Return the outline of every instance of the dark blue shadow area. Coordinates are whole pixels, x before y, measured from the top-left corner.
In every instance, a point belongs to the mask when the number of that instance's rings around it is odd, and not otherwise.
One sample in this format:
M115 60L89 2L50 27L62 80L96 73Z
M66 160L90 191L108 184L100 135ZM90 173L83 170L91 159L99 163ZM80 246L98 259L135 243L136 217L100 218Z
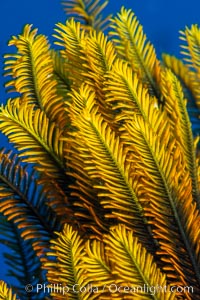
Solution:
M159 58L161 53L166 52L179 56L179 30L184 29L185 25L189 26L194 23L200 23L200 16L199 12L200 4L200 0L193 0L189 1L183 0L170 0L166 1L156 0L111 0L105 11L105 14L116 13L122 5L128 8L132 8L138 18L143 26L147 36L155 46ZM24 25L28 23L39 29L38 32L48 36L51 43L53 43L51 36L56 23L59 22L64 22L66 18L60 0L33 0L1 0L0 7L0 82L0 102L4 104L9 96L6 94L3 86L5 82L5 78L3 76L3 55L10 52L10 48L6 45L12 35L17 35L21 32ZM11 284L14 281L6 276L7 268L3 261L2 253L5 249L1 245L0 256L1 265L0 272L0 278ZM10 147L6 139L0 135L1 147Z

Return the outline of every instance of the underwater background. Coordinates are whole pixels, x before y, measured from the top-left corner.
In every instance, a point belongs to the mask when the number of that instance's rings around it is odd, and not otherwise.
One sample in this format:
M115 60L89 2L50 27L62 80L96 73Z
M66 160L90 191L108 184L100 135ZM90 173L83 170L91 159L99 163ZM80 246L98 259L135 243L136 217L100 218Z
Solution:
M132 8L143 26L144 30L148 37L155 47L158 55L160 58L161 53L166 52L174 55L179 56L179 35L178 31L182 29L187 25L196 24L200 24L200 16L199 12L200 4L199 0L188 1L184 0L170 0L166 1L154 0L120 0L116 1L110 0L110 2L105 10L107 14L111 13L115 14L119 10L122 5L128 8ZM1 70L0 83L0 99L1 103L5 103L7 98L3 85L5 81L3 77L3 54L8 53L10 49L8 48L7 43L11 36L19 34L26 23L32 24L39 29L39 32L48 36L51 43L53 43L52 34L56 22L63 22L66 18L65 14L61 5L60 0L16 0L8 0L6 1L1 1L0 6L0 66ZM13 283L6 276L6 265L4 267L2 253L4 250L1 245L0 256L1 267L0 270L0 279L5 280L9 283ZM1 135L1 148L5 145L8 147L6 138Z

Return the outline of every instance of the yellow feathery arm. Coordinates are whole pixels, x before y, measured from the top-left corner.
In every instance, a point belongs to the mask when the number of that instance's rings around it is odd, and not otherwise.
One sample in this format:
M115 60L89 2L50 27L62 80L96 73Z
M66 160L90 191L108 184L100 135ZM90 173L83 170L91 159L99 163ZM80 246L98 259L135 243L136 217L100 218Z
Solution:
M187 63L186 64L190 70L189 75L191 76L192 84L192 93L195 95L197 106L200 107L200 90L199 86L200 72L200 30L199 26L196 24L191 26L191 28L186 27L184 31L180 31L180 38L184 43L185 44L181 45L182 50L181 52L184 56L183 60Z
M151 94L159 97L159 89L156 83L158 74L157 73L159 64L156 55L155 50L152 44L147 40L142 27L133 12L122 7L121 12L112 20L111 26L114 30L110 32L112 39L116 44L116 47L119 53L122 58L129 62L134 71L146 86Z
M49 240L54 236L54 232L57 227L58 221L60 218L46 204L46 196L38 184L35 179L37 175L32 171L27 172L27 165L23 166L21 165L21 161L17 155L11 152L5 153L1 150L0 157L1 162L0 167L0 213L4 215L8 221L14 224L18 231L18 234L25 240L29 240L30 243L38 256L44 255L44 249L48 249L49 245ZM63 211L68 212L63 207Z
M13 294L12 289L7 287L7 285L4 281L0 281L0 299L5 300L17 300L16 295L17 294Z
M81 33L79 24L72 22L62 29L67 33L69 29L72 30L72 26L74 26L73 33L71 32L66 35L65 41L65 45L66 49L63 53L67 58L70 67L71 79L73 83L73 89L77 89L77 87L81 85L82 81L87 83L94 88L99 105L103 114L108 121L113 122L112 115L109 105L106 105L105 100L103 89L104 75L107 71L111 69L113 63L116 57L116 53L113 45L102 32L97 33L96 31L92 30L87 35L81 34ZM76 35L76 37L74 36L76 47L74 47L70 41L69 35L72 34ZM66 34L60 32L63 36Z
M77 231L73 230L73 228L66 224L62 232L58 233L57 232L58 238L51 241L50 251L47 254L47 258L44 259L43 263L43 267L47 272L47 279L50 284L58 284L58 291L54 290L51 294L54 298L52 299L62 300L60 299L81 300L85 300L90 299L90 293L88 293L86 287L86 292L80 292L81 287L84 287L85 273L82 267L82 260L84 253L84 243Z
M113 113L109 104L105 102L105 94L103 89L103 85L105 80L104 76L106 72L110 70L116 58L116 52L113 43L107 39L107 37L101 32L98 33L93 30L89 32L88 37L86 43L87 62L84 64L87 70L84 75L85 76L85 80L88 84L93 86L96 93L96 95L101 112L106 120L113 125Z
M91 299L100 299L100 297L103 299L110 299L111 294L109 291L109 286L115 283L115 275L112 274L112 263L109 258L105 250L105 245L102 241L92 240L88 240L85 244L85 254L82 259L83 261L83 268L87 271L87 276L85 280L85 285L92 285L98 289L98 295L91 295ZM116 296L120 297L119 293L115 293L115 298Z
M74 204L77 208L75 210L75 215L80 221L81 226L87 230L87 234L96 234L100 237L102 233L106 232L108 227L112 224L112 220L105 219L105 210L100 203L97 191L93 187L96 181L91 178L86 169L87 164L85 162L91 155L89 150L76 128L72 127L72 132L68 132L68 135L63 139L66 141L64 150L67 163L67 174L73 178L75 178L75 182L69 186L72 190L71 195L79 199L74 202ZM91 102L93 102L95 97L95 91L88 86L83 84L80 89L79 93L74 90L69 95L71 98L71 104L69 108L69 112L72 122L72 126L74 118L79 118L79 116L85 108L91 105Z
M59 95L62 95L62 98L63 100L64 98L66 106L68 104L69 98L67 95L71 88L71 83L69 79L69 75L70 69L69 71L68 61L64 58L60 52L60 51L51 50L51 54L53 65L53 77L56 79L57 83L56 87Z
M86 46L88 64L89 78L95 80L98 89L99 87L99 90L102 86L103 75L112 68L112 66L116 58L116 52L113 44L110 40L109 42L107 38L102 32L97 33L96 31L92 30L91 30L88 35Z
M56 25L59 27L56 30L57 34L54 36L58 39L55 43L65 48L61 52L63 57L67 59L66 60L68 65L69 73L69 78L72 84L72 88L75 89L80 86L82 82L86 82L94 87L96 91L98 100L102 111L107 119L112 121L112 112L111 114L108 104L105 108L104 94L102 90L103 81L105 72L110 69L116 56L115 50L113 44L109 41L107 39L102 32L97 33L92 29L87 35L84 30L81 30L80 23L75 23L73 19L69 21L67 21L65 25L61 24Z
M0 130L9 138L10 142L15 144L15 146L19 152L19 156L23 157L23 161L34 164L34 168L39 172L40 177L38 182L43 185L44 192L48 195L50 205L56 210L59 215L65 215L67 218L68 207L65 206L69 204L66 196L69 192L68 185L70 182L68 177L66 174L64 152L64 142L62 139L63 131L57 127L57 125L49 120L44 112L39 109L36 109L34 105L29 105L25 103L21 105L17 100L9 100L5 107L2 106L0 110Z
M63 0L62 3L64 7L64 9L67 15L71 17L73 16L74 17L76 21L80 21L81 25L84 29L88 29L93 28L98 31L106 29L108 21L110 20L111 16L105 17L107 18L102 19L102 12L109 2L104 0L103 1L99 0Z
M98 106L96 99L96 94L94 88L90 86L87 84L83 83L79 88L77 92L76 89L72 89L71 93L69 93L69 95L71 98L71 104L69 107L69 111L71 120L72 120L82 113L86 108L90 109L91 107Z
M115 113L116 119L115 121L119 122L120 125L122 121L133 119L132 118L135 113L142 115L146 122L151 114L149 110L153 109L158 106L156 98L149 95L148 91L140 81L137 75L133 71L127 62L122 60L118 59L113 65L111 70L106 73L105 75L104 90L106 98L106 102L110 104Z
M57 177L60 171L64 171L63 145L63 141L61 141L62 131L58 128L54 122L50 122L44 112L39 109L35 109L35 105L29 105L26 103L19 105L18 101L9 100L6 106L1 106L0 113L0 130L9 138L10 142L14 143L17 149L21 152L19 155L24 157L24 161L38 164L37 169L39 171L48 173L50 175Z
M200 29L197 24L195 24L191 26L191 28L186 27L185 30L186 31L180 31L180 38L185 44L181 45L181 48L184 49L180 52L184 55L184 59L188 66L196 70L198 78L200 75Z
M111 67L116 56L115 50L112 42L108 41L102 32L96 33L93 29L86 34L84 30L81 30L80 23L73 22L75 20L71 20L67 22L66 21L66 25L58 24L58 28L56 30L57 34L55 35L58 40L56 43L60 45L66 49L61 51L64 58L66 58L70 72L69 73L69 79L71 80L73 89L77 89L83 82L87 82L88 84L93 86L96 91L99 104L102 112L107 119L111 123L113 123L112 114L108 105L105 106L104 95L102 88L104 79L104 75Z
M131 230L127 230L124 225L118 225L110 230L109 234L105 235L104 241L106 245L105 247L107 251L108 258L112 261L112 272L115 277L115 282L117 287L120 288L121 297L127 295L124 299L167 300L177 299L176 294L170 291L170 288L167 284L166 277L157 266L152 255L146 251L146 250L138 241ZM114 291L116 285L113 285L112 290Z
M53 66L53 72L52 76L53 80L56 80L56 92L59 97L61 97L61 101L56 103L55 104L55 108L54 112L56 113L62 110L62 111L58 120L57 119L57 124L60 128L68 130L70 126L70 122L67 110L67 108L69 105L70 99L68 95L68 94L71 89L71 82L69 78L69 75L70 71L68 62L62 55L59 50L55 51L56 50L51 50L51 54ZM54 120L56 116L53 112L52 115L52 119Z
M200 227L199 229L200 215L192 198L192 189L190 177L182 156L182 151L177 140L170 135L170 130L169 125L159 133L154 132L141 116L135 116L132 122L126 124L125 126L128 132L129 140L138 157L135 163L138 173L145 174L141 180L142 184L140 193L144 206L145 216L150 218L150 223L153 227L153 233L160 246L158 253L163 255L162 258L165 265L164 267L170 280L176 279L180 284L196 286L196 294L199 295L200 285ZM159 123L159 115L154 114L155 124Z
M190 77L189 73L190 71L188 67L183 63L183 61L174 56L168 54L164 54L163 53L162 58L164 65L165 66L172 70L178 78L179 78L188 86L190 81Z
M88 173L96 182L93 188L97 189L101 204L106 210L109 209L113 213L104 215L108 218L113 218L119 221L124 222L136 231L139 238L144 244L151 245L152 250L154 250L152 244L151 237L146 226L146 222L143 215L143 210L138 198L137 192L140 185L139 177L135 176L131 165L127 159L127 151L120 139L120 138L109 126L98 111L98 106L95 107L95 101L94 97L90 97L90 102L82 113L77 115L73 114L72 124L77 129L77 133L90 152L90 157L85 158L86 169ZM79 96L84 98L84 94L79 94ZM78 98L76 93L73 98ZM81 89L79 93L84 93ZM94 92L91 88L91 94Z
M11 80L5 85L15 91L20 94L21 98L28 103L34 103L44 111L52 121L56 121L60 126L64 126L65 121L64 118L64 113L62 97L57 94L56 86L57 82L53 76L53 63L49 48L49 44L47 38L43 35L37 35L37 29L32 29L30 25L26 25L23 30L22 34L17 36L18 37L13 36L9 43L10 46L16 46L17 50L17 54L9 54L5 55L5 75L11 76Z
M200 208L200 194L198 186L197 172L196 151L194 144L193 136L192 131L191 124L187 110L186 105L186 98L185 100L181 84L177 78L170 69L164 69L161 78L161 89L163 94L165 98L165 102L164 109L167 111L169 120L172 126L173 133L178 141L180 141L188 168L190 173L190 176L192 180L192 190L193 198L197 203L199 210Z
M165 54L162 57L165 66L172 70L179 79L189 91L193 96L195 100L197 107L199 107L200 109L200 90L199 83L198 81L196 72L192 70L187 66L180 60L177 58L176 57ZM187 93L186 96L188 96Z
M84 75L83 75L86 70L84 64L86 61L86 39L87 35L85 31L81 29L81 24L78 22L76 22L72 19L67 20L65 24L58 23L55 29L56 34L52 35L56 38L55 44L62 47L61 54L68 63L70 72L69 73L69 79L73 87L76 88L84 81Z
M112 224L112 221L106 220L104 215L105 211L101 204L99 200L97 191L93 187L95 182L88 173L85 168L86 166L85 161L91 155L88 152L87 146L84 143L81 136L76 133L72 133L69 138L65 138L65 141L71 146L66 149L65 154L67 162L67 169L68 167L67 175L68 175L75 179L75 182L69 186L71 190L71 196L76 198L73 204L75 206L74 211L74 215L77 220L79 220L80 225L87 236L96 236L101 237L104 232L107 232L107 228Z
M198 181L198 185L200 191L200 163L197 170Z

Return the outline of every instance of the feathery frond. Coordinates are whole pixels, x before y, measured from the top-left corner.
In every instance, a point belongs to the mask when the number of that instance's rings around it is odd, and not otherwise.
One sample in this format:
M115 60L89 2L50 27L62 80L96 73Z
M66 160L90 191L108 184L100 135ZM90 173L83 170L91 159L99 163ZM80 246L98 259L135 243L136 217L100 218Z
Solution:
M180 39L185 43L181 45L182 51L180 53L184 55L183 59L190 70L189 75L191 79L191 91L195 97L196 103L199 109L200 107L200 90L199 86L200 72L200 28L196 25L192 25L191 28L186 27L184 31L180 31Z
M105 73L111 69L112 65L115 60L116 56L116 54L113 43L107 39L107 38L102 32L98 33L93 30L94 31L90 31L86 40L87 58L87 64L85 64L88 70L85 74L85 77L90 79L89 83L93 82L94 80L94 87L97 93L101 95L102 91L103 81L103 77Z
M89 64L88 66L88 70L91 77L92 79L92 74L93 74L97 75L95 79L98 78L102 79L102 75L104 75L107 71L111 69L112 65L115 60L116 56L116 54L113 43L110 41L108 41L107 37L101 32L98 33L93 30L94 31L90 31L87 40L87 56ZM100 89L102 82L101 84L100 80L96 80Z
M67 198L68 186L65 182L70 183L70 181L66 174L66 169L64 155L64 143L61 139L63 131L58 127L56 123L50 121L44 112L32 105L26 103L19 105L18 100L9 100L5 107L2 106L0 112L0 129L9 139L15 146L19 152L19 156L22 157L23 161L34 165L34 167L39 173L40 178L38 182L43 185L43 189L48 197L55 199L49 203L59 214L67 216L69 212L69 204ZM54 185L54 191L51 190Z
M181 85L177 77L173 74L171 70L167 69L163 71L162 80L162 86L161 88L163 92L165 98L165 102L164 109L168 112L169 122L171 123L173 132L176 138L180 143L183 148L184 155L190 174L191 179L192 177L192 186L193 190L192 192L194 200L197 202L197 205L200 209L200 197L197 180L197 169L196 156L192 131L190 120L187 112L186 103Z
M191 97L191 93L197 103L199 101L200 95L200 91L198 87L198 83L196 80L196 75L188 66L183 63L183 61L173 56L167 54L163 54L162 57L164 65L173 71L173 72L181 82L181 83L183 87L186 98L192 101Z
M56 41L56 43L63 47L64 45L64 50L61 52L68 62L68 66L71 70L69 77L72 83L74 89L77 89L77 86L80 86L82 82L87 82L88 84L93 86L96 92L98 101L102 112L109 122L113 123L112 116L109 106L105 104L104 97L103 88L104 75L106 71L110 70L115 59L116 55L114 47L111 41L109 41L102 32L97 33L96 31L92 30L87 34L84 30L81 31L80 27L80 23L77 23L72 20L67 22L66 21L66 25L58 24L58 29L56 29L57 34L55 36L58 40L62 39L62 43Z
M134 114L141 114L146 121L148 121L148 118L151 114L149 110L153 108L158 106L156 99L150 96L147 89L143 86L138 77L133 71L127 62L118 59L113 65L111 70L105 74L105 82L104 89L106 98L106 102L110 103L115 113L115 122L119 122L119 124L125 121L132 119Z
M62 3L67 16L74 17L75 20L81 22L81 26L86 29L94 28L94 29L98 31L101 30L105 30L108 25L108 21L110 20L111 16L108 16L105 18L102 17L102 12L109 2L104 0L103 1L99 0L63 0Z
M158 66L158 59L157 61L155 50L152 44L146 39L146 35L144 34L143 29L132 10L128 10L123 7L118 15L112 20L111 27L113 29L110 33L112 40L116 43L116 47L119 53L121 58L128 61L134 71L146 86L151 94L158 97L160 93L156 81L159 79L154 76L158 73L154 73Z
M33 172L29 174L26 170L26 167L21 166L18 158L11 153L5 154L1 151L0 156L1 160L0 171L0 195L1 199L0 208L0 212L6 216L7 220L15 223L18 228L22 238L25 240L31 240L34 248L38 255L44 254L44 249L49 247L48 246L49 239L54 236L54 231L60 229L59 222L55 215L52 211L51 208L46 205L44 195L39 187L33 179L35 177Z
M49 48L49 44L47 38L43 35L37 35L37 29L32 29L32 25L26 25L21 35L13 36L9 43L9 46L16 46L17 50L17 54L11 54L5 55L5 75L11 76L11 80L6 85L6 87L11 88L11 91L15 91L21 95L22 102L27 102L36 105L46 112L49 118L53 121L59 121L61 127L64 122L63 107L62 98L56 92L56 80L52 78L53 72L53 63Z
M196 73L189 68L180 60L173 56L167 55L163 55L163 61L165 66L172 70L172 71L177 77L180 81L183 89L184 94L186 99L188 99L187 105L187 109L192 123L192 128L195 135L198 135L200 131L200 124L199 120L200 116L199 104L200 100L200 93L199 82L198 82Z
M125 126L129 134L130 144L136 149L138 158L136 161L137 172L143 174L141 196L140 200L149 204L144 206L145 216L150 218L150 223L153 227L153 236L159 242L160 248L159 253L163 255L161 258L167 265L165 269L170 279L175 278L180 284L197 286L197 291L199 288L199 256L200 249L199 240L200 231L198 227L200 219L200 215L192 198L192 190L190 177L182 157L181 149L177 140L171 137L168 126L160 133L156 134L140 116L136 116L133 120ZM153 114L152 119L157 117ZM158 123L159 119L155 121Z
M17 295L12 293L12 289L7 287L7 285L4 281L0 281L0 296L2 300L17 300L16 296Z
M46 37L42 35L37 35L37 29L31 29L32 25L26 25L23 30L22 34L17 37L13 36L9 43L9 46L16 46L17 50L17 55L10 55L12 54L5 55L6 60L5 63L5 75L9 75L13 78L5 85L8 87L14 87L15 91L26 97L30 103L34 103L38 105L43 108L43 101L41 98L41 91L45 92L44 87L47 81L51 80L47 78L52 74L52 70L50 66L51 62L49 52L49 47L48 42Z
M69 72L68 61L62 57L61 53L59 51L51 50L51 55L53 63L53 76L55 79L57 84L56 85L57 93L62 96L62 100L64 98L65 104L67 107L69 99L67 96L68 93L71 89L71 83L69 79Z
M83 266L87 273L87 277L85 281L83 282L86 284L92 284L96 287L101 288L104 286L112 283L114 279L114 277L112 273L111 265L105 250L105 245L102 241L92 240L88 240L85 245L85 254L82 259L84 263Z
M81 260L84 252L84 246L83 241L75 230L69 225L65 225L63 230L61 233L57 233L58 237L56 240L52 240L51 251L47 253L48 258L49 256L49 261L44 261L44 266L47 271L48 269L47 275L48 281L52 284L59 284L58 290L52 292L51 296L58 300L62 299L66 299L66 296L73 300L84 300L89 299L89 295L84 293L76 292L76 289L79 289L84 286L83 282L84 276L84 271L81 267ZM56 261L50 258L55 256ZM69 287L69 289L67 292L64 288Z
M62 135L62 131L57 127L55 123L50 121L47 117L44 112L39 109L36 109L34 105L29 105L26 103L19 105L19 101L10 99L5 107L2 106L0 112L0 130L9 138L10 142L14 143L17 149L21 152L19 155L24 157L24 161L37 164L37 170L43 172L48 172L49 176L57 177L60 171L64 172L63 149L63 142L59 139Z
M116 284L120 287L121 295L127 295L124 299L156 299L169 300L176 299L176 295L170 291L170 287L167 285L166 276L160 270L156 264L152 255L146 251L134 236L132 231L126 229L125 225L119 225L110 230L110 233L105 236L104 241L106 244L106 249L109 258L112 262L112 273L116 278ZM149 290L144 291L144 287L149 287Z
M24 229L18 229L16 223L7 220L5 216L0 215L0 232L1 236L0 238L0 242L10 249L10 252L3 254L5 258L5 262L8 266L8 271L6 275L12 278L13 276L17 281L19 285L13 284L12 285L13 290L17 292L21 299L25 299L27 297L27 293L25 290L25 286L30 283L34 286L43 281L45 281L44 273L41 268L41 264L29 240L25 240L21 237L21 233ZM36 295L34 294L30 295L30 300L45 299L42 292Z
M180 31L180 39L186 43L186 45L181 45L181 48L184 49L180 52L184 55L184 60L190 68L191 67L196 71L198 76L200 75L199 73L200 65L200 29L197 24L193 25L192 24L191 28L186 27L185 30L186 31Z
M93 90L90 91L88 99L85 99L84 92L88 89L87 84L83 89L79 89L81 94L75 93L73 98L78 100L82 98L87 101L87 107L76 117L74 113L72 116L72 125L76 127L85 147L89 150L90 154L85 160L86 165L85 169L95 182L94 188L98 191L98 195L101 199L100 202L103 207L112 211L112 214L104 214L108 218L114 218L119 221L124 222L136 230L141 242L142 241L148 246L149 238L149 234L143 216L143 210L138 198L137 192L140 185L138 175L134 175L133 166L127 159L127 151L119 137L111 128L98 111L98 106L95 107L95 102Z
M105 220L104 213L104 209L100 204L97 191L94 189L94 185L95 181L86 170L86 165L85 160L90 156L90 152L88 148L84 143L82 137L77 130L72 124L74 117L79 118L79 116L86 107L95 96L95 92L91 87L83 85L80 89L80 94L74 90L69 95L71 99L71 104L68 111L71 119L71 125L72 129L64 139L65 141L65 145L70 145L69 147L65 147L65 158L67 162L67 175L75 179L75 181L69 186L71 190L71 196L81 200L77 200L73 203L75 207L75 212L74 214L76 218L80 219L81 228L85 228L87 234L95 233L99 236L101 236L103 232L107 231L108 225L112 222Z
M98 33L94 31L90 31L86 40L86 61L84 65L86 69L84 74L85 80L83 80L89 84L87 85L93 86L96 94L96 99L97 99L100 110L107 122L113 125L113 114L110 105L105 102L105 97L103 88L105 79L104 76L106 72L110 70L116 58L117 54L111 41L108 41L107 37L101 32Z
M65 226L64 230L59 235L58 239L53 241L51 247L52 251L48 253L49 257L44 263L44 268L48 270L48 275L50 283L63 282L60 288L60 292L55 295L56 299L65 299L62 294L62 286L69 287L68 293L71 299L102 299L106 300L111 299L141 299L141 295L143 299L164 300L169 300L176 299L176 293L171 290L166 281L166 276L160 270L155 263L151 254L147 253L145 249L138 243L138 239L134 237L133 231L129 230L122 224L111 229L109 233L104 236L104 242L94 240L88 241L84 244L77 232L73 230L71 226ZM80 254L76 257L78 246ZM56 262L52 260L52 256L56 258ZM146 285L147 289L143 290Z
M90 235L94 234L100 237L102 233L107 231L108 226L112 224L112 222L106 219L104 215L105 211L99 201L98 193L93 187L95 182L88 173L86 169L85 159L91 155L88 152L87 148L83 143L82 138L77 134L73 133L67 140L70 144L70 149L67 149L66 153L67 163L69 169L67 173L70 176L75 179L75 182L69 186L71 190L71 196L77 199L73 204L74 206L74 216L79 220L81 228L83 228L85 234Z
M74 88L80 85L80 83L85 79L83 74L86 70L84 66L86 54L85 55L86 47L86 38L87 34L86 34L85 30L81 30L80 23L76 23L72 18L71 20L67 20L65 24L59 23L55 29L56 34L52 35L56 38L55 44L60 46L65 49L61 50L62 57L68 61L70 70L69 75L69 80L71 81Z

